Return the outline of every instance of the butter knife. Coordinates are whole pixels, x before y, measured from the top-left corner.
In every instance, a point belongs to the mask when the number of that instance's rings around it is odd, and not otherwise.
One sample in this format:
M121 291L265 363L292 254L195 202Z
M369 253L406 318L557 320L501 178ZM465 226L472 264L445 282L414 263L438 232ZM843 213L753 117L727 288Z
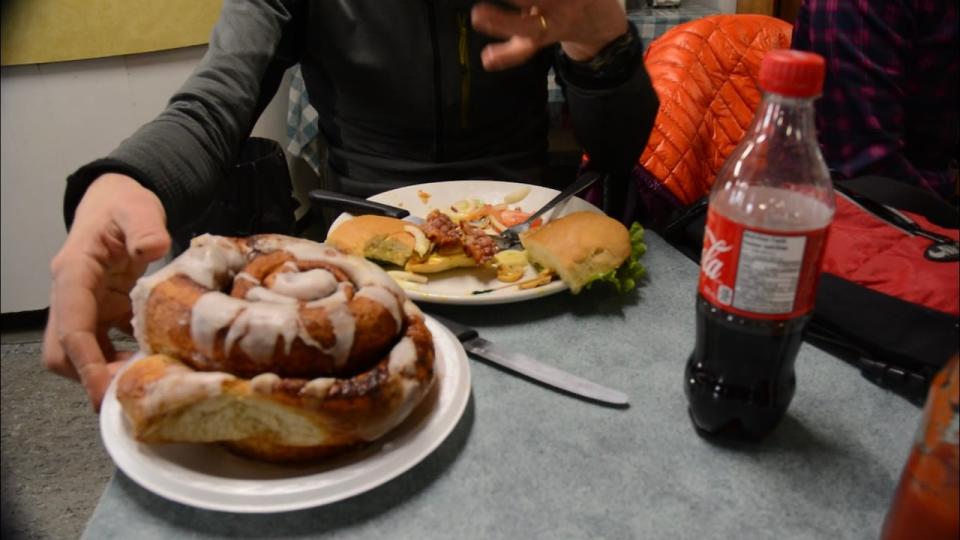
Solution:
M312 204L321 209L327 207L338 209L356 214L370 214L391 217L419 225L424 224L424 219L420 217L411 215L408 210L373 201L328 190L315 189L308 192L308 197Z
M430 313L432 317L445 326L458 338L467 352L476 357L488 362L515 372L536 381L572 394L599 402L623 407L629 404L628 398L624 393L611 389L548 365L520 353L502 349L484 338L474 329L443 317Z

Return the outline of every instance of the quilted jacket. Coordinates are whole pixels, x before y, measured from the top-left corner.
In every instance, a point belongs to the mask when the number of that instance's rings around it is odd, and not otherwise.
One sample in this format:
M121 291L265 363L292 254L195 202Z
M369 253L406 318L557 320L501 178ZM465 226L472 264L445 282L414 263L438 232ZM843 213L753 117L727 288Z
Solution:
M639 189L648 209L666 206L687 206L707 194L722 164L744 134L762 97L757 85L760 62L766 51L776 48L790 48L791 25L781 20L761 15L717 15L703 18L676 26L651 44L645 56L645 63L660 101L660 108L647 145L638 162Z

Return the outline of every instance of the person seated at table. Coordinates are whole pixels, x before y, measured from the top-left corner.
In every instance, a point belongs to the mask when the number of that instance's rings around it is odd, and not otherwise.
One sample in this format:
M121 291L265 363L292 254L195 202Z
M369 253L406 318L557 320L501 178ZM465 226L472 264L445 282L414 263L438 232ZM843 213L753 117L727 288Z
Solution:
M836 179L843 179L870 175L885 176L921 187L956 204L958 191L956 160L958 153L958 4L939 0L921 0L914 2L882 2L807 0L801 7L796 18L792 40L792 48L819 53L826 59L827 71L821 98L816 102L817 130L823 154Z
M278 85L285 69L299 62L329 152L329 171L338 190L364 196L406 184L447 179L487 178L538 182L547 148L546 73L554 65L563 84L576 136L591 158L591 166L608 172L628 170L645 144L659 105L642 61L642 43L617 0L513 0L517 7L464 1L434 2L315 2L279 1L247 2L227 0L212 36L206 56L163 112L104 158L83 166L68 179L63 211L70 233L53 262L50 314L45 334L43 360L48 370L81 381L96 409L119 363L105 332L112 326L130 325L129 289L148 265L169 251L169 232L204 210Z

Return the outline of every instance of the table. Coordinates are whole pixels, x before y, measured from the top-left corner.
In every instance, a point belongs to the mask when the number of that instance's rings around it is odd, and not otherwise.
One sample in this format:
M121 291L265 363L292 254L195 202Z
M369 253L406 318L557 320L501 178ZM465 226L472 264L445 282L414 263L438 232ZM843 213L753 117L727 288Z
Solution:
M144 490L119 472L111 479L84 533L86 539L247 538L251 537L436 539L547 538L876 538L920 417L920 410L892 394L870 385L855 369L806 344L797 361L798 391L783 423L762 445L744 448L717 447L697 437L688 421L681 374L692 344L694 319L693 298L698 268L655 235L648 232L649 283L627 299L598 294L562 294L510 306L446 307L434 311L477 327L484 337L629 393L632 405L626 409L608 408L557 393L472 359L473 390L467 411L448 439L419 465L377 489L325 507L277 515L237 515L198 510L167 501Z
M323 155L317 122L318 112L311 106L299 66L292 68L291 84L288 97L287 132L289 140L287 150L291 155L304 159L316 173L322 175ZM631 7L627 10L628 19L634 23L645 46L674 26L702 17L717 14L717 10L688 0L680 6L671 8ZM552 68L547 77L550 123L555 129L563 124L562 104L564 99L562 90L556 82Z

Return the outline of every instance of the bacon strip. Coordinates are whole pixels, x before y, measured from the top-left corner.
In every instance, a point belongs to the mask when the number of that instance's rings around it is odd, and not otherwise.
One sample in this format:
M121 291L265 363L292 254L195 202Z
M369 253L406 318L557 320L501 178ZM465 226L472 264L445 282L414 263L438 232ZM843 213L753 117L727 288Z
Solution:
M460 228L449 217L438 210L433 210L426 218L425 222L421 227L426 237L440 249L461 246L463 234Z
M492 259L498 250L496 245L493 240L480 229L464 222L460 225L464 234L463 241L463 246L465 253L474 259L479 264L483 264Z

